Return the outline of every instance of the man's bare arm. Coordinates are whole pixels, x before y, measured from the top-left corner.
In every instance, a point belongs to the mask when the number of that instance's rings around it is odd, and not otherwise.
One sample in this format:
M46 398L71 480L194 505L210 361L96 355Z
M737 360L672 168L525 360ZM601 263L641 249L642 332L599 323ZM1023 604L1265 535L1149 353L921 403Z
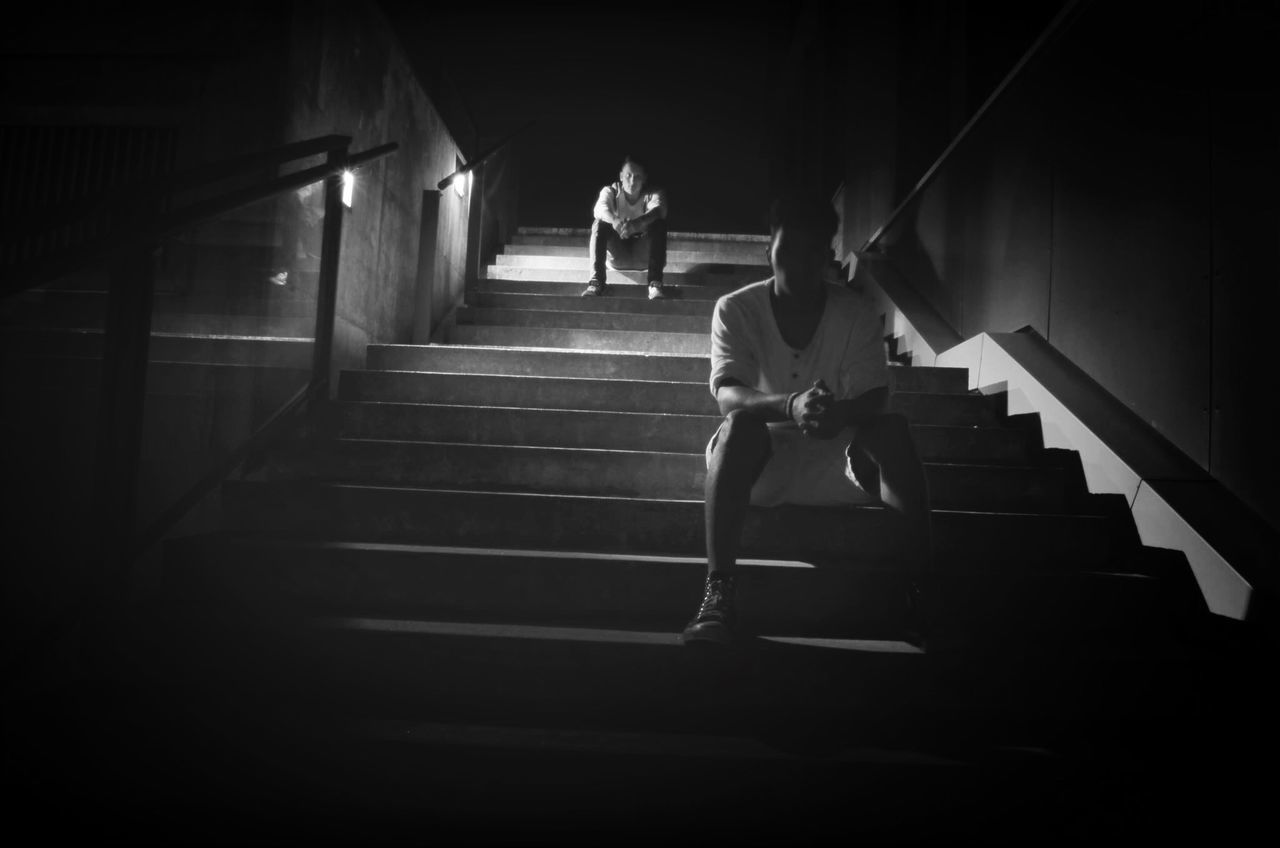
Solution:
M716 390L716 398L722 415L726 415L735 410L742 410L766 422L788 420L787 411L788 394L768 394L747 386L733 378L725 378Z
M662 207L657 207L629 221L629 228L638 233L644 233L655 222L662 219L664 215Z

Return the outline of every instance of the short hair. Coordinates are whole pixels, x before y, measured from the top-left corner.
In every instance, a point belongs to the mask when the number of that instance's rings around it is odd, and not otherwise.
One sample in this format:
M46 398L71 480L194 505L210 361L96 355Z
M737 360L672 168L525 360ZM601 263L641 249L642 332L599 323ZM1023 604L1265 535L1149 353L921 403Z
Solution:
M628 153L619 167L620 172L628 164L630 164L644 170L647 176L649 172L649 169L645 163L640 159Z
M770 236L775 235L784 225L793 229L802 229L815 235L830 238L835 236L839 226L839 218L832 204L820 194L796 191L787 191L777 197L771 205L769 218Z

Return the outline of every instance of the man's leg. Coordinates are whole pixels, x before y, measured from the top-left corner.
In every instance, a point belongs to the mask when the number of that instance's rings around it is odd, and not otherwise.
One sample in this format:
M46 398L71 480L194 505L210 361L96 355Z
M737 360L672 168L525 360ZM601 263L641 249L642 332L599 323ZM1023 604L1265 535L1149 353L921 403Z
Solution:
M651 224L648 228L644 237L649 240L647 279L650 289L650 297L662 297L666 295L663 283L663 276L666 260L667 229L665 220L661 219ZM656 285L656 294L654 289Z
M708 572L702 605L685 630L683 637L685 642L704 641L723 643L730 641L733 622L733 579L742 528L750 501L751 489L769 460L771 445L767 425L762 421L736 409L726 417L719 430L709 459L705 493L705 512Z
M930 502L925 472L910 435L908 420L900 414L884 414L859 426L849 449L849 458L859 482L902 519L908 547L907 553L911 578L910 599L915 614L919 615L921 584L928 581L933 572L934 553ZM916 627L923 623L917 620Z
M585 296L605 294L607 275L605 264L609 240L618 238L616 232L611 225L599 219L595 219L592 226L589 243L589 255L592 267L592 272L587 289L581 294Z

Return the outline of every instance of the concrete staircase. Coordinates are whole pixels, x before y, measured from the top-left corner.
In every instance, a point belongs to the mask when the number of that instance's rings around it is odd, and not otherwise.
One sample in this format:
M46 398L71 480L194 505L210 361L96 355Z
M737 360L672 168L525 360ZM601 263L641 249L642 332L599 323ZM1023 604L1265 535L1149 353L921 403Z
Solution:
M956 369L891 367L892 406L910 419L932 487L939 563L937 632L922 652L904 633L900 531L882 507L754 509L745 529L740 607L748 637L740 649L715 657L681 647L677 633L699 603L704 569L703 448L720 421L707 385L710 316L717 296L768 274L764 236L671 234L671 301L648 302L642 278L611 270L611 296L583 299L586 230L523 229L470 289L444 342L425 346L373 345L364 370L342 372L336 404L304 438L270 453L253 474L223 485L224 530L171 541L166 553L175 676L197 693L278 735L284 726L340 751L344 786L376 779L370 762L448 762L465 771L483 762L524 781L449 795L452 816L522 814L563 808L548 777L606 781L637 805L680 806L660 783L705 768L725 797L743 802L745 780L784 794L793 786L862 781L887 769L948 774L935 800L959 803L978 766L1079 757L1082 736L1142 747L1134 728L1187 720L1187 697L1214 667L1207 612L1183 555L1141 546L1124 498L1088 493L1076 454L1043 448L1035 416L1007 416L1002 397L969 392L967 374ZM589 791L601 820L622 809L610 793ZM437 809L401 787L388 804Z

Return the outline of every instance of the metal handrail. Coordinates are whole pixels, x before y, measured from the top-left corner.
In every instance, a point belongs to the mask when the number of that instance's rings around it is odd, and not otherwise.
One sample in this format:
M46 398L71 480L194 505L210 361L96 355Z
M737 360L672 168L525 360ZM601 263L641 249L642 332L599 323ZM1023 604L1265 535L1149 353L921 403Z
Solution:
M979 108L924 174L904 200L895 208L888 218L865 242L858 252L868 252L933 180L943 165L966 137L986 115L1009 87L1023 72L1026 67L1040 52L1048 42L1077 18L1089 0L1069 0L1046 28Z
M332 175L393 153L399 148L397 143L389 143L324 164L166 214L149 223L144 223L127 235L111 234L79 249L62 255L40 259L7 273L8 279L0 290L0 295L9 295L32 288L95 261L109 259L126 254L188 227L276 195L320 181Z
M53 206L13 215L0 221L2 232L36 233L71 225L118 206L120 195L146 196L192 188L242 174L250 169L266 167L344 149L352 142L349 136L331 134L194 167L169 175L155 177L124 186L114 187Z

